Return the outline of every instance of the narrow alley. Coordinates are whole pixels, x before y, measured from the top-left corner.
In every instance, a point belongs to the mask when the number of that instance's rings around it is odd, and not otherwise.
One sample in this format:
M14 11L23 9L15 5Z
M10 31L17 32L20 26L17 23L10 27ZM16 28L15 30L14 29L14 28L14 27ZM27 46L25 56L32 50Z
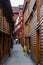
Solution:
M23 50L22 46L19 44L16 45L15 44L11 53L11 57L9 57L9 58L5 64L3 65L35 65L35 64L31 59L29 54L29 56L25 56Z
M43 65L43 0L0 0L0 65Z

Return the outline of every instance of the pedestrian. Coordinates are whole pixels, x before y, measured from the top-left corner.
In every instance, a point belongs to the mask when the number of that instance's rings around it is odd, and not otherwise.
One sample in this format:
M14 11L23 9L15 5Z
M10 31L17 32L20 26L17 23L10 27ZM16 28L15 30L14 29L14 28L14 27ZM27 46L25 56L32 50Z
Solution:
M23 49L24 51L24 55L28 56L27 55L27 46L28 45L24 44L24 49Z

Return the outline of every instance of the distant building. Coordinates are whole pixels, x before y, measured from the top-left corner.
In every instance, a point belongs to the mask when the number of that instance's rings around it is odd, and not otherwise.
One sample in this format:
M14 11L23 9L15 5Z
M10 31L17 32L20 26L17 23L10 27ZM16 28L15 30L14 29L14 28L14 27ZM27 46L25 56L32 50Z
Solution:
M19 8L17 7L12 7L13 13L13 18L16 22L16 20L19 15Z

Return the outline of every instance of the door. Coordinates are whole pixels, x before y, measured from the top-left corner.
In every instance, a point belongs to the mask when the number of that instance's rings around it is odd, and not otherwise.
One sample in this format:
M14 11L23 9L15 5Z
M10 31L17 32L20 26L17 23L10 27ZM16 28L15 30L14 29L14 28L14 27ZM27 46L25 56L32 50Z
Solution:
M29 50L31 50L31 38L29 36Z
M31 49L31 41L30 37L28 38L27 36L26 40L28 51L32 50Z

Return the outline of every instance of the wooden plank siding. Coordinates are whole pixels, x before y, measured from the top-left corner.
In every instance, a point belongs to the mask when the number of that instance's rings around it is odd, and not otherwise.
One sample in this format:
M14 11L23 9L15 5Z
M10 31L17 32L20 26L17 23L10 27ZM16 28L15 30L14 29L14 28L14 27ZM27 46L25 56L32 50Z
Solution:
M32 18L30 22L30 27L31 39L31 53L32 57L36 62L36 64L40 63L40 65L43 65L43 6L42 4L40 8L40 6L41 2L39 5L37 3L38 7L37 5L36 15L35 13L34 16ZM38 25L39 25L39 28L37 28ZM37 34L38 29L39 31ZM37 25L38 22L39 24ZM36 27L37 29L36 31ZM39 34L39 38L38 36ZM40 1L39 0L39 2L40 2ZM35 16L36 16L36 17L35 18ZM33 55L34 55L34 56L33 57Z
M29 33L30 31L30 21L28 19L27 22L25 25L25 35Z
M0 31L3 31L3 10L0 6Z
M1 31L0 33L0 64L1 64L3 57L3 36L1 35L3 35Z
M43 4L40 8L40 65L43 65Z
M11 43L10 33L10 29L11 27L6 17L4 16L3 15L3 9L0 5L0 63L1 65L4 61L5 63L5 60L9 57L10 53L10 49L11 45L10 43Z
M30 27L31 39L31 54L32 58L36 61L36 33L37 21L37 9L34 13L34 14L30 22Z
M28 14L29 15L29 18L26 18L26 15L27 15L25 12L26 10L24 11L24 15L25 17L24 17L24 22L26 23L24 25L25 27L24 28L26 29L24 31L26 31L24 32L25 34L24 35L26 37L26 35L29 36L27 38L25 38L25 43L27 43L28 46L28 49L29 49L29 45L28 44L29 44L29 37L31 37L31 40L30 40L31 41L31 56L34 61L36 62L36 65L38 65L38 63L40 63L40 65L43 65L43 0L33 0L34 1L30 0L29 4L30 6L29 6L29 12L31 12L30 14ZM28 19L30 19L30 22L28 22ZM32 13L32 16L31 16L31 13ZM36 4L34 4L36 2ZM29 33L31 34L29 35ZM29 30L30 27L30 30ZM33 4L34 4L34 5ZM26 19L26 20L25 19ZM27 35L28 34L28 35Z

